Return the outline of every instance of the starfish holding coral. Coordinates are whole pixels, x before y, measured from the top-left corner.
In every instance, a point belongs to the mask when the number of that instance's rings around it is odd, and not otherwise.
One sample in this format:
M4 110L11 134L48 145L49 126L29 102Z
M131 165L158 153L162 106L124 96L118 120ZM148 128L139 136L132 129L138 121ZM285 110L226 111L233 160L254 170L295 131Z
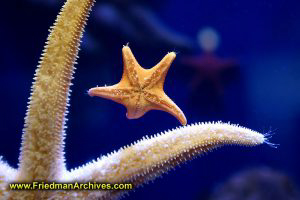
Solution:
M133 144L78 168L69 171L66 169L64 153L65 124L71 81L80 41L89 12L95 0L68 0L63 7L52 28L38 68L36 72L27 113L25 119L25 126L23 131L21 153L19 159L19 169L13 169L0 158L0 199L8 199L12 200L27 199L111 199L120 197L125 192L120 190L97 190L93 191L83 190L59 190L55 191L37 190L24 190L20 191L10 190L9 183L58 182L78 182L85 183L89 182L110 183L133 183L135 187L153 179L172 168L203 153L226 144L235 144L251 146L267 143L266 137L260 133L241 127L224 123L205 123L190 125L145 138ZM150 88L153 82L151 81L142 85ZM134 78L134 71L129 71L127 75ZM173 59L172 53L166 58ZM126 46L125 51L130 51Z

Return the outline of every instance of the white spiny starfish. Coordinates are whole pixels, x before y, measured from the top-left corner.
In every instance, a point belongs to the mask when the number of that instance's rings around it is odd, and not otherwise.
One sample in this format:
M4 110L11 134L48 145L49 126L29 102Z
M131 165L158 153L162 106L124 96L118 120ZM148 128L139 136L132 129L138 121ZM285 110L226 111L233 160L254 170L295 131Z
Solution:
M226 144L235 144L251 146L266 142L264 135L248 129L223 123L209 123L190 125L150 137L146 137L130 146L122 148L114 153L102 157L95 161L73 170L66 170L64 154L65 122L72 75L80 41L89 12L95 0L68 0L64 6L51 30L40 64L36 72L28 109L25 120L25 125L22 138L22 144L18 169L13 169L0 159L0 199L109 199L116 198L123 194L122 191L46 191L42 190L24 191L18 191L10 190L8 185L12 182L54 181L61 182L104 182L115 183L130 182L137 186L160 175L175 166L207 151Z

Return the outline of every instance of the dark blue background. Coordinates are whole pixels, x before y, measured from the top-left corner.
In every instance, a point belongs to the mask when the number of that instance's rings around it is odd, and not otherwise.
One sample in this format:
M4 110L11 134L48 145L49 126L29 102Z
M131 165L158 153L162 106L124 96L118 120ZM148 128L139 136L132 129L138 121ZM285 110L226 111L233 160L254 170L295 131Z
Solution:
M243 1L201 0L194 1L174 0L131 2L153 13L162 24L176 34L184 35L196 44L196 35L199 29L208 26L215 28L220 33L221 41L217 54L222 57L232 57L238 60L240 65L236 71L223 77L226 81L222 80L224 94L221 96L213 95L209 83L204 85L196 97L189 92L188 84L193 76L193 71L180 63L180 56L198 52L197 48L187 49L159 42L147 44L147 31L144 38L137 40L131 35L110 27L99 20L97 9L104 2L99 0L89 19L73 84L65 150L68 169L76 167L139 139L146 134L152 134L178 126L179 122L169 114L158 111L151 111L138 120L128 120L125 116L126 111L124 107L111 101L90 97L85 93L92 86L117 83L121 78L122 70L121 47L128 42L139 63L148 68L154 66L167 52L175 50L179 54L170 69L165 84L165 91L185 113L189 123L204 121L229 121L262 132L267 132L271 129L276 132L271 141L281 145L276 149L263 145L251 148L234 146L225 147L182 166L150 184L131 193L127 199L206 199L216 186L241 170L262 166L267 166L288 175L296 184L300 183L299 159L300 145L300 66L300 2L295 0L247 0ZM0 105L0 152L12 167L17 167L24 118L33 76L50 27L62 5L62 1L51 1L47 4L31 1L12 0L1 3L0 26L0 90L1 94ZM121 9L124 16L130 15Z

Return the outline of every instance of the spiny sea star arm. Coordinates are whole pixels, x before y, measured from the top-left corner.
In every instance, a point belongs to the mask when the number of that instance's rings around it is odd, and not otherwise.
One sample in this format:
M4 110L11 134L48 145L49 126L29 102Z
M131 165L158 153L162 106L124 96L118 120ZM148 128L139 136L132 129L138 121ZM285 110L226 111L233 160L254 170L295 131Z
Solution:
M172 63L176 56L177 55L173 52L170 52L155 66L152 68L147 71L149 71L151 75L148 77L146 77L145 81L142 86L143 88L147 88L148 89L153 87L154 86L158 87L159 89L163 89L164 83L165 78L170 67Z
M249 129L225 123L218 122L216 123L204 123L178 128L174 130L141 139L130 146L127 146L100 159L70 172L69 176L71 177L70 181L76 181L81 182L90 181L114 183L124 183L126 182L133 183L135 187L154 179L163 173L188 160L201 155L206 152L221 146L228 144L232 144L248 146L252 146L262 144L267 141L264 135ZM122 195L122 191L111 191L106 193L100 192L92 192L84 195L95 197L108 195L103 199L110 199Z
M122 52L124 69L122 78L121 83L123 82L127 82L127 78L132 87L135 87L140 88L140 81L138 77L138 68L141 68L134 56L131 50L128 46L124 46L122 49Z
M89 89L88 94L91 96L95 96L104 98L112 100L119 103L121 103L123 102L119 100L122 100L130 98L132 95L132 90L128 88L127 89L123 88L120 88L117 83L116 85L110 86L96 87Z
M140 95L135 95L135 93L133 89L127 88L127 89L119 87L118 84L116 85L111 86L99 87L91 88L87 93L91 96L95 96L104 98L109 99L124 105L127 109L127 111L126 115L128 119L133 119L141 117L144 113L143 109L141 108L139 103L140 99Z
M178 106L165 94L158 96L149 92L144 92L144 96L147 101L151 102L153 109L160 110L164 111L169 113L178 119L182 125L186 125L188 123L184 114Z
M65 170L64 155L63 151L64 145L64 134L65 118L67 111L68 100L72 76L74 72L74 65L78 54L80 41L90 10L94 3L94 0L68 0L64 5L54 24L51 28L39 65L36 71L29 104L25 119L25 124L22 139L22 143L18 175L17 180L22 182L26 181L39 180L47 181L54 180L59 180L61 173Z

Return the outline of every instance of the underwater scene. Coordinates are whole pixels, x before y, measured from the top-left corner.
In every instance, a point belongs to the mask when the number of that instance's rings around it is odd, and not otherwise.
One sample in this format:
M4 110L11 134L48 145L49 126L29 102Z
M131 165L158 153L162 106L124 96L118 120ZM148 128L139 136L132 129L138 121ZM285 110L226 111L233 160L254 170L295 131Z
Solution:
M300 89L300 0L242 0L200 0L191 1L177 0L11 0L1 2L0 23L0 92L0 199L68 199L183 200L300 200L300 144Z

